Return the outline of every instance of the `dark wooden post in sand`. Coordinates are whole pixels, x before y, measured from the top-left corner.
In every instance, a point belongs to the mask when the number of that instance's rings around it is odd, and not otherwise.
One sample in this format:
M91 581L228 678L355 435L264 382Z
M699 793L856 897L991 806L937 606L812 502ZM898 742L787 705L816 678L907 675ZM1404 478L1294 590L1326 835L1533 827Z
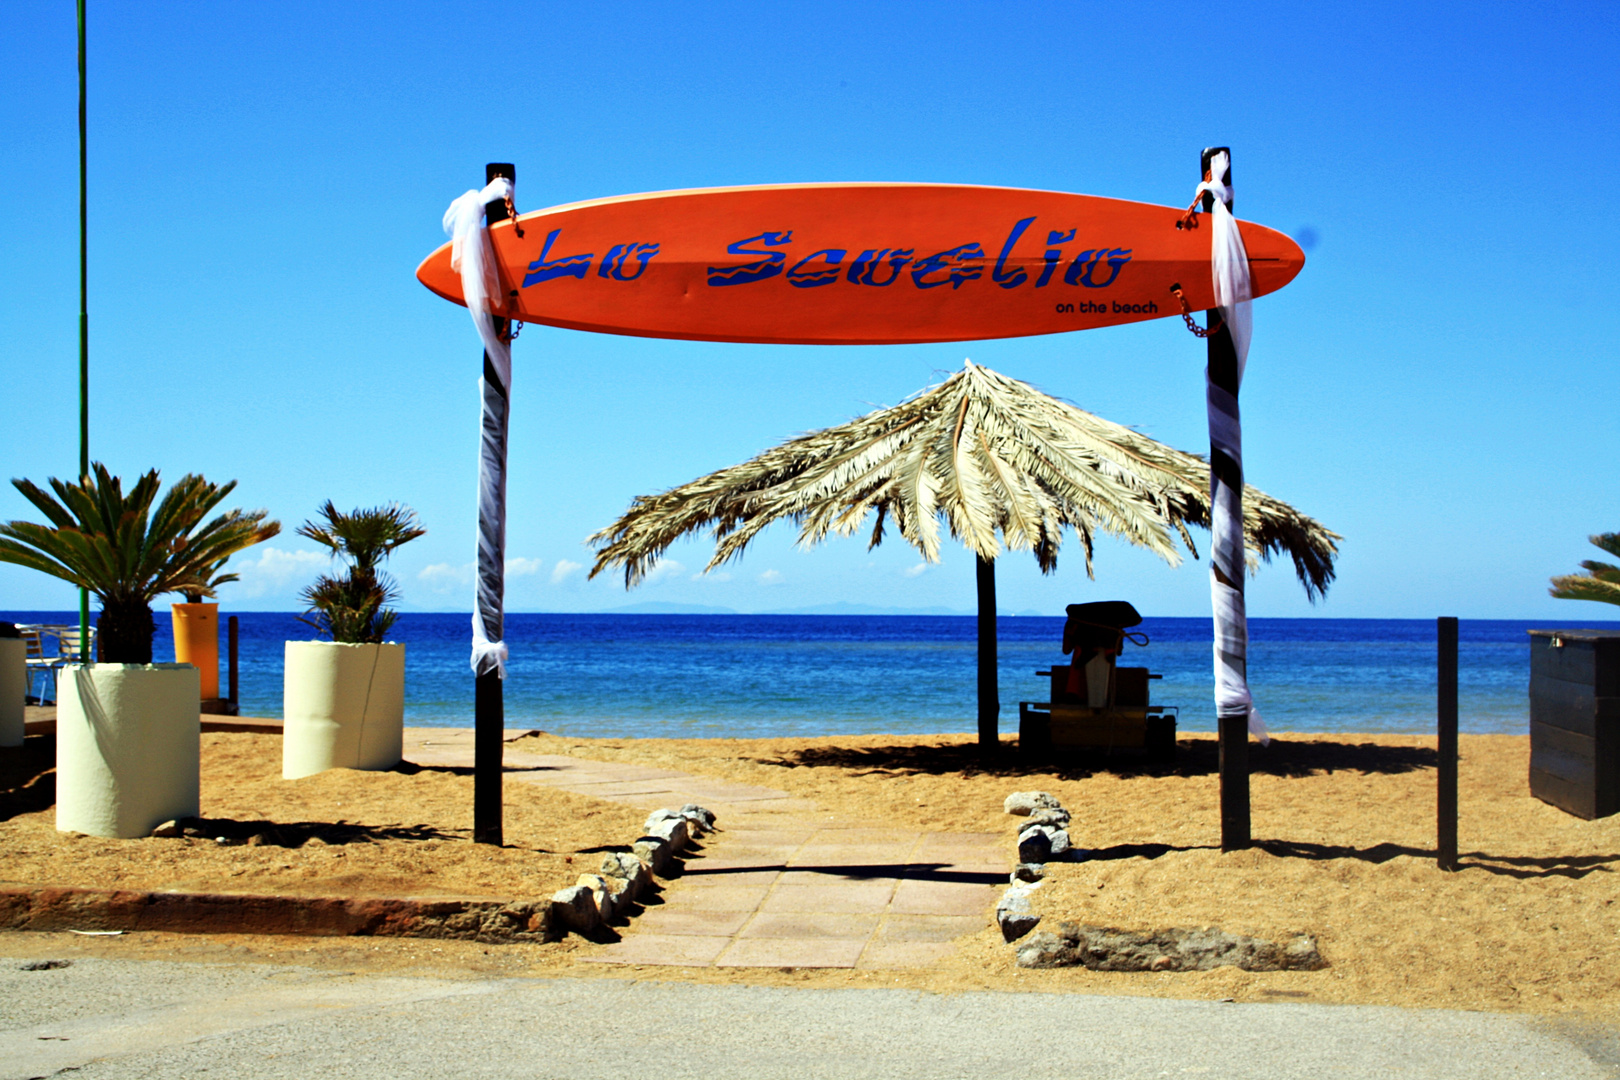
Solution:
M227 629L228 673L228 715L239 715L239 623L237 616L232 615L228 617Z
M504 708L502 679L497 669L475 675L474 842L503 845L503 796ZM483 355L484 403L485 426L496 422L499 432L484 431L480 437L499 444L502 497L504 502L504 484L508 391L485 351ZM480 536L493 529L502 533L490 547L480 542L477 572L479 579L503 582L504 522L479 521ZM503 618L500 613L488 618L483 612L485 636L491 641L503 641ZM485 205L486 226L509 217L505 200L495 200ZM515 166L509 163L486 164L486 185L500 175L515 182ZM496 334L504 335L507 328L505 319L495 318ZM484 566L488 550L495 552L497 565Z
M1223 852L1251 846L1248 719L1248 715L1218 716L1221 843ZM1206 325L1218 328L1207 337L1208 375L1210 382L1236 399L1240 390L1236 350L1229 329L1217 309L1206 311ZM1240 508L1243 482L1242 466L1212 442L1210 458L1212 481L1212 514L1214 485L1223 485L1236 493ZM1244 588L1245 566L1220 567L1212 544L1211 559L1216 572L1241 594ZM1207 176L1213 156L1227 152L1229 168L1222 182L1231 187L1230 152L1225 146L1203 149L1200 160L1200 180ZM1201 207L1205 214L1213 213L1214 195L1205 192ZM1241 515L1236 526L1242 533Z
M999 702L995 574L995 562L976 555L977 627L977 703L979 744L982 751L993 752L999 747Z
M1459 631L1457 617L1440 617L1437 621L1438 656L1437 661L1438 778L1437 785L1437 860L1440 870L1456 871L1458 856L1458 649Z

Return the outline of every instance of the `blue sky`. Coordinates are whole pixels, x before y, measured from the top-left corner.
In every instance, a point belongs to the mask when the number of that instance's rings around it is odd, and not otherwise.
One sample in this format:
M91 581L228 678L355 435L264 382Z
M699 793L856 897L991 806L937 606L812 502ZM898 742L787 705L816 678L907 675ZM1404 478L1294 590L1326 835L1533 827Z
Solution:
M1047 4L139 4L90 1L92 455L127 476L151 466L239 481L238 504L270 509L287 534L240 557L223 602L240 610L285 609L324 562L291 531L328 497L344 507L400 499L417 509L430 532L394 558L407 609L468 610L473 539L478 347L466 313L423 290L412 270L442 240L441 212L496 159L517 162L519 210L636 191L728 184L876 180L999 184L1186 204L1203 145L1232 145L1239 216L1318 239L1297 282L1255 304L1256 332L1243 397L1248 478L1345 535L1338 583L1312 608L1284 564L1265 568L1249 587L1253 616L1603 618L1607 610L1546 597L1546 579L1593 555L1586 534L1620 529L1620 372L1613 313L1620 167L1620 9L1610 4L1305 5ZM1006 341L899 347L783 347L655 341L528 327L516 346L511 445L508 608L594 611L653 600L761 611L835 602L970 609L973 562L958 546L929 568L895 537L874 553L852 540L803 553L780 526L723 573L700 578L708 543L682 544L657 580L629 595L614 581L583 582L584 538L646 494L743 459L787 437L896 402L972 358L1186 450L1206 449L1201 346L1173 318L1128 327ZM73 4L58 0L0 11L0 199L11 211L0 280L0 385L5 385L3 474L39 480L76 471L77 194ZM1044 579L1026 554L1001 561L1001 607L1054 614L1075 600L1128 597L1150 615L1207 613L1205 564L1177 568L1105 539L1090 583L1077 553ZM0 565L0 609L67 608L71 588ZM7 486L0 519L35 516Z

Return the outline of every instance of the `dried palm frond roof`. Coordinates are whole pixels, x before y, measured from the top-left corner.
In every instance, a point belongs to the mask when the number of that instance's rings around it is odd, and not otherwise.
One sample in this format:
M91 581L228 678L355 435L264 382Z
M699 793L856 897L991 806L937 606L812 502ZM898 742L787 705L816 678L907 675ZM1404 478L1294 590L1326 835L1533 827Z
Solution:
M1095 534L1105 532L1155 552L1173 566L1181 562L1172 530L1197 558L1187 525L1209 527L1209 466L1204 458L1169 447L968 360L963 370L904 401L832 428L800 436L748 460L657 495L636 497L626 514L590 538L598 553L590 575L622 567L627 587L637 584L672 542L707 528L717 543L706 571L737 557L764 527L783 518L799 524L801 546L811 547L829 535L850 536L875 514L869 547L882 542L888 521L930 562L938 562L941 518L954 536L986 560L1006 549L1032 550L1044 573L1055 569L1065 527L1078 534L1091 576ZM1315 600L1333 579L1338 535L1281 501L1246 485L1243 502L1245 535L1252 557L1287 552L1308 595Z

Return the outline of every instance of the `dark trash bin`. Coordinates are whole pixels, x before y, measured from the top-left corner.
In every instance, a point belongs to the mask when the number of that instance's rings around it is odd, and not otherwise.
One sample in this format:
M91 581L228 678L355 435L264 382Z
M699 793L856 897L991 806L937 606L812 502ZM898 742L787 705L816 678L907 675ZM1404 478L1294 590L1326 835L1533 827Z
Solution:
M1533 796L1586 820L1620 812L1620 631L1574 630L1531 630L1530 726L1531 746L1529 781Z

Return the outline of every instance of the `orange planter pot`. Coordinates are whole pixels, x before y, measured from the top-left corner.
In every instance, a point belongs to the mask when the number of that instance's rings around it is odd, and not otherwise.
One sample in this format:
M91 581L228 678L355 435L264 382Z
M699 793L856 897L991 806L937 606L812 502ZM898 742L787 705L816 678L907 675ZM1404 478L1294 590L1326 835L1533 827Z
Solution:
M176 663L190 663L198 669L200 676L200 699L205 700L219 698L219 624L217 603L171 604Z

